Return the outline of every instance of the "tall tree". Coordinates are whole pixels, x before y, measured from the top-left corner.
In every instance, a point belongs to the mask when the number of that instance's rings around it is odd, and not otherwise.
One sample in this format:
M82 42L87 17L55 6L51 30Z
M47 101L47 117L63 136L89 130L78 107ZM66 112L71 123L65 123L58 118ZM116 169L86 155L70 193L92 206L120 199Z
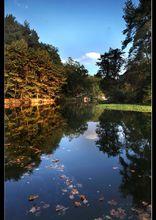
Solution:
M99 67L100 68L97 74L97 76L101 76L102 78L111 79L118 79L121 67L122 66L124 61L123 56L122 58L123 52L119 49L114 49L110 48L108 52L106 52L100 56L99 62L97 62L97 64Z
M133 100L136 102L142 102L146 103L150 102L151 98L151 1L147 0L140 0L137 6L133 4L132 0L127 0L125 4L124 11L124 15L123 17L126 23L126 28L123 32L125 35L125 39L123 42L123 50L130 44L129 56L126 69L125 76L125 83L122 90L127 89L127 96L129 92L130 97L133 90ZM129 91L128 86L130 89Z

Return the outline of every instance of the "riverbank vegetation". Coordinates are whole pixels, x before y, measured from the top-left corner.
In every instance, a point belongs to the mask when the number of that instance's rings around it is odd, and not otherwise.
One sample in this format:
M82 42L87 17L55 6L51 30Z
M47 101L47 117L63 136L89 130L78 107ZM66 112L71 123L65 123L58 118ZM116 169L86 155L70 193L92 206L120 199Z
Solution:
M55 46L44 43L39 41L39 37L36 31L30 28L29 24L26 20L24 24L20 24L13 15L6 15L5 20L5 98L24 99L28 98L29 99L37 98L44 99L52 99L57 100L61 98L77 98L86 96L97 99L102 99L102 97L106 97L110 103L150 104L151 104L151 5L150 1L140 0L138 5L134 5L131 0L127 0L125 4L123 17L127 26L123 32L125 39L122 43L122 49L116 48L114 49L110 47L109 51L103 53L97 63L99 70L94 76L89 75L88 71L84 66L70 57L68 59L65 64L62 62L58 50ZM124 49L128 47L130 46L128 58L124 58Z

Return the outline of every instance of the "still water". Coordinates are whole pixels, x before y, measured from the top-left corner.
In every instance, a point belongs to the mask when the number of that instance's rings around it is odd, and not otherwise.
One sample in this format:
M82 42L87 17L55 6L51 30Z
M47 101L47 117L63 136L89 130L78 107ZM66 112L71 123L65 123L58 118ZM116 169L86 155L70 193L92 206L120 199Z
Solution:
M44 220L78 220L127 219L143 219L143 216L150 220L151 198L151 145L150 141L151 123L151 113L128 112L105 110L102 112L97 106L80 104L75 103L54 109L50 106L44 106L29 108L18 108L5 111L5 220L31 220L35 219Z

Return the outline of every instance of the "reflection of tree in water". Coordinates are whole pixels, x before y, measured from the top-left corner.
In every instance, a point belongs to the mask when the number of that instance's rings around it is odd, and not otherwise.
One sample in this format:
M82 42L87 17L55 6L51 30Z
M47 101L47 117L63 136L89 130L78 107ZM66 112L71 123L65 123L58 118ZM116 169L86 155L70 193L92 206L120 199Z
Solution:
M150 203L151 199L151 181L150 177L151 173L151 153L150 132L151 120L149 113L120 112L118 111L107 111L102 114L99 119L99 125L97 129L97 133L100 139L96 143L100 150L101 150L109 156L119 156L119 161L121 165L120 173L122 176L122 182L120 186L120 190L124 196L131 195L133 199L134 205L140 206L143 201ZM122 139L121 136L121 132L118 131L122 131ZM122 154L125 153L125 156Z
M109 156L115 156L119 154L121 150L121 145L122 143L119 137L120 133L120 127L122 124L119 118L114 116L114 111L104 111L99 118L99 124L96 131L98 135L99 138L97 142L96 143L100 150L107 154Z
M15 109L11 111L7 111L5 116L6 122L5 121L6 126L5 137L6 137L5 144L5 173L6 179L12 178L17 179L25 172L29 170L31 171L34 167L38 166L40 162L40 157L42 153L48 154L55 150L57 147L63 134L63 130L62 129L65 125L64 121L61 116L57 111L51 109L44 106L45 107L33 108L26 108L22 110L20 109Z
M74 136L74 137L84 133L87 129L88 127L87 123L90 118L92 117L93 111L93 106L89 104L84 105L84 103L79 102L77 103L68 103L63 106L61 111L62 115L65 119L68 126L68 130L67 128L65 134L71 136L71 137Z
M18 108L11 110L8 109L5 113L5 127L6 125L5 134L5 178L18 180L24 173L28 171L30 172L41 163L40 157L42 153L49 154L57 148L61 139L64 134L71 136L72 135L79 135L83 133L87 128L87 122L91 114L91 108L87 106L81 105L75 105L70 104L70 105L62 107L60 111L57 109L52 109L51 106L42 106L22 109Z

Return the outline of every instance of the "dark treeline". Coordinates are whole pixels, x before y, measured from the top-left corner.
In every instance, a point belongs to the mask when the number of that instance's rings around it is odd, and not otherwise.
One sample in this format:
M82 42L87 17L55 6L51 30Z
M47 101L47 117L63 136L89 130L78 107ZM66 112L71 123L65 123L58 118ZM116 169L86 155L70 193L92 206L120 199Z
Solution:
M120 103L139 103L150 104L151 100L151 2L148 0L140 0L137 6L132 3L132 0L126 0L124 8L124 13L123 17L127 26L123 32L125 39L122 43L122 49L116 48L114 49L110 48L109 51L102 54L97 64L99 66L99 70L94 76L90 76L86 68L78 62L69 57L66 63L62 63L58 49L51 45L39 42L39 37L35 30L31 29L28 22L26 21L22 24L18 23L13 15L7 15L5 18L5 98L49 98L70 97L81 97L85 95L96 98L103 97L103 92L109 101L109 102ZM130 46L128 58L124 58L124 50L128 45ZM122 76L121 73L121 69L124 69Z
M74 97L88 94L92 94L95 96L98 92L98 80L93 77L89 76L87 71L84 66L70 58L68 60L65 64L62 63L60 58L59 53L57 48L51 45L39 42L39 37L35 30L31 29L30 28L29 24L26 20L23 25L17 22L15 17L12 15L7 15L5 18L5 97L8 98L57 98L61 95Z
M128 103L146 103L150 104L151 100L151 1L147 0L140 0L137 6L133 4L132 0L127 0L124 7L124 13L123 17L126 23L126 27L123 33L125 35L125 39L122 43L122 50L117 48L115 49L110 48L108 52L102 54L97 64L99 67L99 72L95 75L101 79L100 84L101 88L106 94L109 98L111 102ZM124 50L128 45L130 46L128 58L126 59L123 58ZM120 75L120 73L124 63L124 74Z

